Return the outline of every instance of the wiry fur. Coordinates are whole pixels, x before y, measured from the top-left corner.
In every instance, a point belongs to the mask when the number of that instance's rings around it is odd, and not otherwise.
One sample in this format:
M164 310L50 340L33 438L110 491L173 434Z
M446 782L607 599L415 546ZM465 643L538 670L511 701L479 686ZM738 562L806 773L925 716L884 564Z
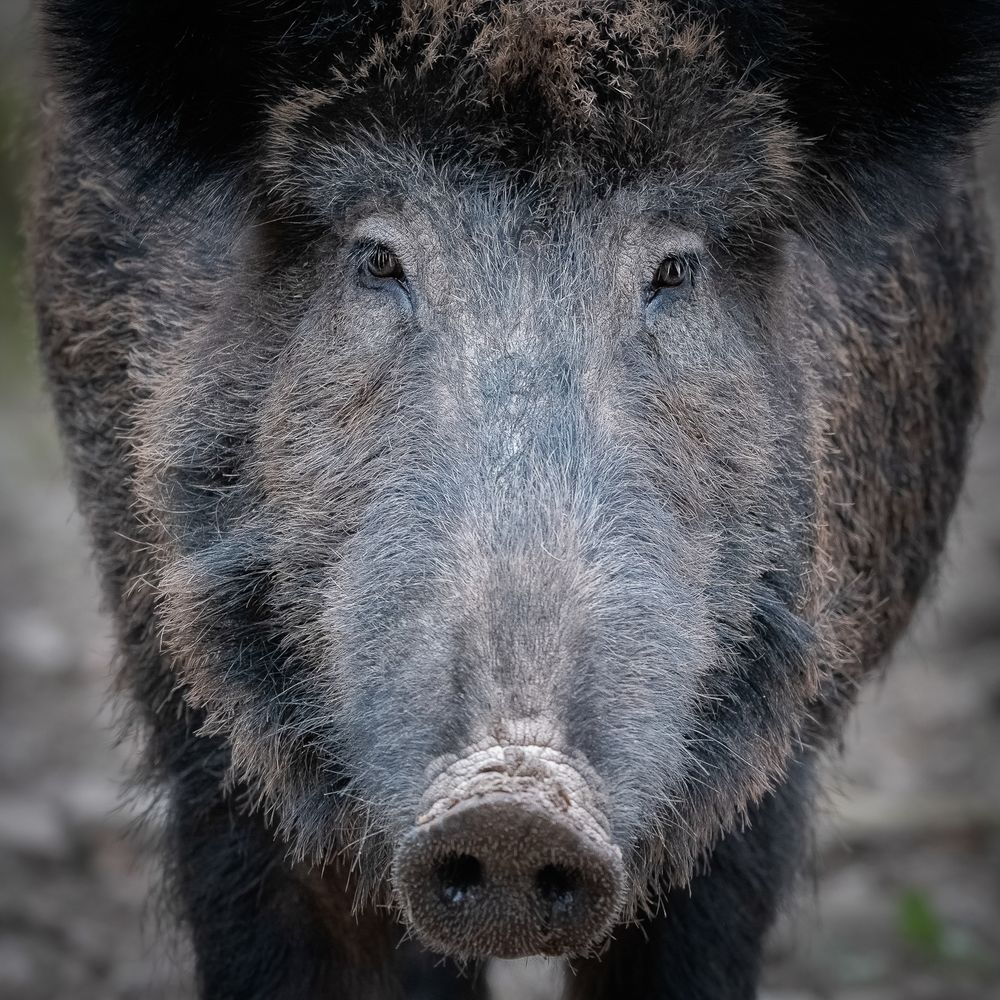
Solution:
M148 724L149 769L173 801L176 880L194 932L204 996L392 996L397 978L389 864L435 766L470 747L510 740L511 720L536 720L599 778L612 834L629 864L630 907L650 945L626 933L577 980L580 995L752 996L761 938L797 859L813 752L829 742L860 678L879 662L906 621L938 553L961 474L989 313L986 260L960 155L997 92L1000 21L995 3L915 4L889 18L852 4L428 0L391 4L172 2L151 13L119 0L47 0L40 12L51 80L35 241L43 353L120 632L124 680ZM350 281L360 231L400 244L422 298L411 313ZM677 241L699 253L698 294L660 313L641 308L642 283Z

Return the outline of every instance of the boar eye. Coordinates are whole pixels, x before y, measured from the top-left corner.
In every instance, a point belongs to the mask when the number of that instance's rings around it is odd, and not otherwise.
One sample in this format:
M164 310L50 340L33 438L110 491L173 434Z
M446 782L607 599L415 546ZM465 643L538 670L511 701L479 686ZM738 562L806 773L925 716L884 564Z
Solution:
M691 284L693 275L693 265L689 258L678 256L672 256L664 259L654 273L651 285L651 289L654 297L663 290L677 290L685 288Z
M364 260L364 269L368 276L380 280L395 280L399 282L405 282L405 275L399 257L388 247L383 244L375 244L367 253Z

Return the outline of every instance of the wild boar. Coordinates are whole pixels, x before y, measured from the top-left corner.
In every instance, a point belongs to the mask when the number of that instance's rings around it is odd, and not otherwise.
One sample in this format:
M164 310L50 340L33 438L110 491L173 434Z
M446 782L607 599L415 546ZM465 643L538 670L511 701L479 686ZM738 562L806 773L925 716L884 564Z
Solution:
M122 681L145 735L144 772L167 804L166 867L194 944L202 998L479 996L488 959L539 954L570 958L573 997L736 1000L755 996L762 941L801 864L818 758L833 744L862 678L884 660L933 569L959 488L990 322L989 258L968 150L997 96L1000 10L995 2L876 4L746 0L402 0L200 0L41 0L44 95L33 251L40 340L58 416L119 636Z

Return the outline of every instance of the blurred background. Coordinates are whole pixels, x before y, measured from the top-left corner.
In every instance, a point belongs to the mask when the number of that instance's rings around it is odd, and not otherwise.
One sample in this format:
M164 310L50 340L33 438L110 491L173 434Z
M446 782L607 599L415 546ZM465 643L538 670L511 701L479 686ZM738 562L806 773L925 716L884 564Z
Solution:
M185 948L156 915L152 831L129 833L139 803L122 804L120 791L128 771L129 745L116 743L109 694L112 657L108 625L99 612L95 576L65 474L33 347L31 317L25 303L20 224L30 146L32 89L25 0L0 0L0 1000L178 1000L191 996ZM993 377L965 493L939 584L884 680L871 685L847 732L844 757L833 763L817 835L817 873L775 935L769 953L766 1000L993 1000L1000 997L1000 391ZM983 143L984 173L994 207L1000 207L1000 134L999 129Z

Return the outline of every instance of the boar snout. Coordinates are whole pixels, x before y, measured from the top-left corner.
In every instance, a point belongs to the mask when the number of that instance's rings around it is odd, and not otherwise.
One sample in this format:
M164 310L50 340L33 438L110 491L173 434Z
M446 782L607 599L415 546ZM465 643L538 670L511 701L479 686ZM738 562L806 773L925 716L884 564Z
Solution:
M592 786L566 757L548 747L505 747L485 749L459 759L434 782L425 800L431 804L404 839L395 859L395 882L410 924L426 945L450 955L512 958L536 954L557 955L589 953L607 937L620 915L625 890L621 851L612 843Z

